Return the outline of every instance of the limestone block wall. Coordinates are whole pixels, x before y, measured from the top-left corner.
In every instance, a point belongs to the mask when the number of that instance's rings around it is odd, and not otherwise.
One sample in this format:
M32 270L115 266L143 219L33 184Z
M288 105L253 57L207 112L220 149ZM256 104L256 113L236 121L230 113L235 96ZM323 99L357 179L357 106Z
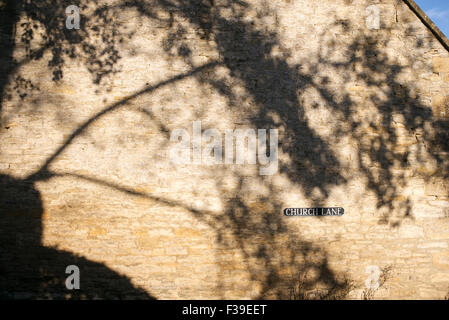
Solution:
M307 1L220 0L210 1L75 1L36 1L34 6L16 6L14 45L2 51L2 88L0 143L1 298L37 298L278 299L301 298L361 299L368 294L380 299L443 299L449 291L449 146L449 52L403 1L339 0ZM237 129L277 129L279 133L278 171L272 175L260 175L260 164L174 164L169 155L175 143L169 138L176 129L184 129L193 136L193 121L201 121L202 131L213 128L221 132ZM344 207L345 215L336 217L285 217L283 208ZM74 264L81 268L81 290L65 289L65 267ZM65 8L71 4L80 6L81 29L65 28ZM366 284L370 270L390 270L379 289L369 291ZM368 27L367 20L373 14L372 5L379 11L379 28ZM2 28L2 41L7 41L9 28ZM2 10L11 5L2 0Z

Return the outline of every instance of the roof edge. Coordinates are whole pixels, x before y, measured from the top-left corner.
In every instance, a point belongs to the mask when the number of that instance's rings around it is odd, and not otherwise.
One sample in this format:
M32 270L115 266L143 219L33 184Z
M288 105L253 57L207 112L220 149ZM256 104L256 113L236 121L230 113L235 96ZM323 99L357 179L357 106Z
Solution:
M449 39L444 34L427 15L415 2L414 0L403 0L403 1L417 16L439 41L448 52L449 50Z

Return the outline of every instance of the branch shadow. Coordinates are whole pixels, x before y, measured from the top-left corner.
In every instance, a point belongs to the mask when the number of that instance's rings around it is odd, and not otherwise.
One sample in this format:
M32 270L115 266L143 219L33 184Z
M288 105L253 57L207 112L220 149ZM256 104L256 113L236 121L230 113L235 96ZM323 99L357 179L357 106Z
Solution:
M0 240L2 244L0 248L0 299L155 299L144 290L134 286L129 278L110 269L102 263L94 262L70 252L51 247L47 247L42 244L42 216L44 212L40 193L35 187L33 181L16 179L6 175L0 175ZM80 270L80 290L66 290L65 283L68 276L65 271L68 265L76 265Z
M346 274L333 271L329 264L328 253L324 247L303 239L289 227L281 215L282 201L275 195L280 192L268 178L257 178L259 184L267 189L270 196L261 196L250 193L248 178L236 172L237 187L231 190L225 188L218 175L215 183L225 209L219 214L193 208L177 201L135 191L131 188L93 177L50 171L50 166L71 143L99 118L143 95L150 94L159 88L189 77L211 86L227 100L231 110L237 111L244 97L236 95L231 84L214 71L217 66L225 67L233 79L238 79L255 103L255 109L248 118L251 125L260 128L283 128L279 149L292 161L280 163L280 173L288 178L316 207L325 205L333 189L347 184L351 178L328 141L310 124L306 108L320 100L343 122L333 129L334 139L348 137L357 142L357 164L366 181L366 188L375 195L378 210L387 213L379 218L379 223L397 227L405 219L411 218L411 200L396 201L408 179L400 170L409 167L412 155L419 162L425 162L424 154L430 154L441 169L435 176L447 179L449 170L448 160L440 151L448 152L447 121L434 121L432 113L399 77L406 67L390 59L379 48L389 42L384 33L378 38L356 31L349 21L340 21L328 27L355 33L350 43L345 43L344 59L336 61L332 54L340 46L327 37L327 33L320 34L322 50L320 55L294 65L287 62L291 53L282 46L276 24L265 31L243 18L249 7L247 2L234 0L180 1L161 0L151 2L130 0L113 7L99 7L94 17L108 24L117 10L134 9L146 18L167 24L167 34L163 46L169 57L182 59L192 67L191 71L139 90L134 94L108 106L79 126L38 170L22 180L1 175L3 212L2 229L7 245L4 250L3 269L13 275L2 280L7 282L18 277L15 286L23 292L34 292L40 278L57 279L49 294L58 296L62 281L59 268L53 267L68 259L78 259L80 268L96 269L87 298L109 294L113 297L132 296L151 298L145 292L132 286L129 279L117 275L104 266L41 245L43 207L34 183L65 175L102 185L135 196L148 198L169 206L184 208L215 231L218 245L228 249L236 247L242 253L244 265L252 281L258 285L258 299L290 299L292 286L299 281L305 283L294 297L328 299L345 298L350 285ZM74 51L65 51L62 44L72 44L84 52L85 62L93 76L93 82L98 85L105 76L113 75L120 55L115 46L117 40L113 35L104 37L107 50L99 51L87 42L91 32L84 30L76 39L59 30L46 19L52 15L35 15L27 11L31 18L45 25L49 40L47 47L53 52L52 67L55 81L61 79L65 56L75 56ZM350 69L354 81L364 88L387 88L380 93L367 93L367 102L381 116L375 121L361 120L360 105L344 88L334 83L320 72L326 68L343 73ZM193 49L182 39L186 31L176 18L186 19L201 39L207 39L215 43L221 59L198 67L193 62ZM416 151L402 145L396 132L397 114L406 130L414 134L418 142ZM218 284L223 296L228 289L226 282L228 260L217 263L224 271ZM105 289L110 283L96 282L109 277L118 277L119 287ZM2 59L12 61L13 44L2 52ZM257 19L275 15L268 7L258 12ZM305 101L307 89L317 93L317 101ZM39 12L39 3L51 11L47 1L36 1L32 10ZM170 20L159 21L157 10L169 13ZM1 28L11 35L14 18ZM26 240L12 241L7 235L15 232ZM284 49L278 57L271 54L276 46ZM31 59L40 59L39 53L30 52ZM14 214L23 209L28 213L24 216ZM29 248L37 248L29 260ZM19 232L22 225L28 226L23 232ZM7 80L0 83L2 91ZM321 290L310 295L318 286ZM43 273L37 268L45 265ZM232 15L224 15L225 8Z
M40 193L35 186L37 179L30 177L19 179L0 173L0 299L155 299L148 292L133 285L129 278L110 269L104 264L92 261L70 252L42 245L42 217L44 210ZM53 57L48 66L53 69L54 82L62 78L63 55L75 55L61 48L68 43L77 43L80 39L73 38L70 33L64 33L65 28L60 28L61 20L65 17L60 15L60 9L80 1L60 1L56 4L52 1L22 1L8 0L0 3L0 115L2 110L1 103L10 95L5 88L21 64L40 59L44 51L51 49ZM102 38L109 49L97 57L98 51L90 52L88 59L90 66L98 65L100 67L90 70L97 75L94 82L99 82L104 75L112 72L112 67L116 61L115 52L109 38ZM15 32L19 17L24 13L33 23L23 24L24 30L20 40L27 50L26 60L19 62L13 59L13 54L15 47ZM65 281L68 276L65 272L67 265L75 265L79 267L81 276L81 285L79 290L66 290ZM46 43L38 50L31 49L30 42L33 38L36 24L44 25L47 29ZM14 89L23 100L35 87L30 80L19 77ZM85 45L81 46L87 54L91 48ZM88 37L84 37L85 41L89 41Z

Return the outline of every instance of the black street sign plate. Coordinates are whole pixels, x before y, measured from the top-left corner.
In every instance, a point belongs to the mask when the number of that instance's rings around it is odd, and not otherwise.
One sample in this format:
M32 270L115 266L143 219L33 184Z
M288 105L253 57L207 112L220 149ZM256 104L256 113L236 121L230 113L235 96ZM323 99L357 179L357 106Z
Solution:
M287 216L340 216L344 215L344 208L340 207L334 207L324 208L319 207L317 208L288 208L284 209L284 215Z

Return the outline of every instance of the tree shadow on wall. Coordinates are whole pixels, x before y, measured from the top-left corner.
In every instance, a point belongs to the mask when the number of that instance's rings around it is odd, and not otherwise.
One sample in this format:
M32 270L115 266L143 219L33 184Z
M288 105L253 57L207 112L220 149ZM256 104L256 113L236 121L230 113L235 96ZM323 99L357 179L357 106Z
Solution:
M38 179L17 179L0 173L0 298L7 299L155 299L144 290L133 285L130 279L110 269L102 263L93 262L75 254L54 248L43 246L42 241L42 222L43 208L40 193L35 187L35 183ZM33 83L20 77L10 79L21 65L41 59L45 51L51 51L52 55L49 65L53 73L53 80L56 81L62 77L62 68L65 58L73 58L77 54L70 49L70 44L80 44L76 47L84 53L84 57L96 75L94 81L98 83L104 75L113 72L112 67L116 58L111 38L104 34L103 41L108 50L103 50L100 55L89 43L89 36L79 37L79 33L68 33L62 26L65 18L64 11L67 6L74 4L84 7L79 1L25 1L7 0L0 2L0 84L1 101L9 96L5 92L5 86L12 81L16 82L15 92L22 98L32 93L35 88ZM13 60L17 24L20 14L25 14L29 19L21 25L23 32L20 36L20 41L28 53L23 61ZM68 290L65 285L66 278L70 275L65 272L67 265L77 265L80 270L80 290ZM43 45L38 49L31 49L30 42L38 33L38 26L46 28ZM98 12L98 23L108 18ZM100 33L98 29L91 32Z
M346 135L357 141L357 160L368 190L372 191L377 201L377 209L400 213L398 219L393 220L389 213L378 221L395 227L410 214L411 206L408 199L398 204L397 198L408 177L399 172L409 165L410 148L401 148L396 131L394 115L401 114L404 127L418 138L418 156L426 153L424 142L433 139L425 126L433 122L431 113L398 78L404 67L389 60L378 48L386 45L388 38L375 38L356 32L350 43L345 44L344 60L335 60L331 53L339 51L338 44L322 34L322 48L328 48L327 53L306 59L293 66L287 61L292 52L282 47L276 24L267 31L244 18L249 6L246 2L229 0L217 1L148 1L130 0L115 6L98 8L97 13L105 17L116 11L134 9L147 19L154 20L166 25L168 31L163 47L171 58L181 59L191 67L191 71L137 91L132 95L105 108L77 128L37 171L24 180L17 180L7 176L2 177L2 190L20 189L6 192L5 208L21 207L10 199L32 198L30 206L38 208L38 220L33 228L37 231L29 243L43 251L51 250L56 261L58 252L53 249L43 248L40 243L42 206L39 195L34 186L35 182L64 175L109 187L132 196L148 198L170 207L183 208L215 231L218 246L226 250L237 248L242 253L244 267L253 282L259 285L258 298L289 298L293 284L299 281L303 284L294 297L311 298L306 293L321 285L323 292L316 297L322 299L343 297L349 286L344 274L333 271L329 264L329 254L321 245L301 239L281 216L282 202L276 195L283 193L268 178L258 177L257 183L268 191L269 196L259 196L256 201L245 176L236 172L234 176L239 183L234 189L227 189L217 173L216 186L224 209L219 213L196 209L184 203L150 194L136 192L133 188L93 177L51 171L49 167L67 147L93 123L110 112L126 106L139 96L150 94L161 87L192 76L202 84L212 87L227 100L230 108L238 112L245 99L249 97L254 101L255 108L248 118L250 124L260 128L279 128L284 130L279 142L281 151L292 161L280 163L280 171L315 205L325 205L333 189L348 183L352 179L330 145ZM115 41L106 41L106 57L87 43L89 32L83 28L80 39L72 42L59 25L46 20L47 14L34 16L32 10L27 12L34 20L43 21L50 40L46 46L53 52L52 66L56 81L61 78L65 57L71 57L63 48L68 42L85 53L83 61L89 68L97 85L102 76L112 74L118 57L114 48ZM387 88L382 99L376 94L368 95L367 99L376 109L381 121L364 122L360 120L360 103L322 72L326 67L344 75L349 69L355 73L352 80L365 88ZM322 103L340 122L335 126L332 139L323 138L311 124L306 111L307 97L301 94L312 89L317 95L316 108ZM193 61L194 47L188 44L184 20L202 38L215 42L220 58L199 67ZM231 261L217 257L221 278L218 285L224 297L227 290L227 279L233 276ZM435 153L434 157L442 170L438 173L439 177L447 177L447 159ZM341 21L328 28L346 32L353 31L348 21ZM27 257L27 246L10 245L5 252L12 256L17 249ZM225 79L213 69L218 66L225 67L233 80ZM19 230L22 225L30 225L30 215L10 227ZM273 15L267 7L259 10L256 20ZM243 84L245 95L237 95L232 87L237 83ZM169 14L170 20L159 21L158 9ZM51 8L46 1L36 1L32 3L42 5L51 12ZM25 277L24 267L16 262L17 271ZM60 270L49 267L52 274L63 272L67 262ZM39 59L38 50L29 55L31 60ZM280 48L283 54L275 56L271 53ZM16 258L18 262L30 262L24 258ZM40 277L40 271L36 269L36 280ZM64 256L72 257L71 253L60 253ZM447 141L441 147L447 151ZM220 12L233 12L231 16Z
M14 91L22 99L39 91L38 85L31 79L25 78L20 75L19 68L27 64L35 62L45 58L53 81L57 82L63 78L63 69L66 63L71 60L81 61L90 73L94 84L100 84L103 79L117 72L116 65L120 57L117 47L124 37L130 37L134 33L122 34L117 34L117 27L113 20L113 13L105 7L100 7L97 0L88 1L82 0L59 0L55 1L43 0L30 1L26 0L1 0L0 5L0 40L2 44L0 51L0 70L2 75L0 79L0 94L5 98L9 99L15 94L5 90L8 83L14 83ZM65 25L67 16L65 8L75 5L82 12L88 8L94 8L92 15L86 19L80 19L80 29L68 29ZM13 57L13 53L16 48L24 51L25 55L18 61ZM0 103L0 112L2 107Z
M0 175L0 240L1 244L0 249L0 299L154 299L145 290L135 287L128 278L113 271L103 264L91 261L72 253L54 248L43 246L42 241L42 222L43 208L40 193L34 186L33 181L15 179L6 175ZM65 274L66 266L75 265L80 268L80 289L68 290L65 284L66 279L70 274Z
M160 87L190 77L201 79L201 73L211 70L223 62L215 61L200 67L192 67L191 71L155 85L144 88L133 95L109 106L77 128L61 147L56 150L38 170L22 180L2 175L2 234L7 245L2 248L3 283L7 297L54 298L118 298L127 297L152 298L141 290L133 287L127 278L119 276L102 265L91 262L67 252L41 246L43 209L39 193L34 186L36 181L43 181L62 174L49 171L49 166L89 125L108 113L119 108L140 95L149 94ZM76 176L82 179L107 186L134 196L147 197L170 206L182 207L192 213L197 219L207 222L217 233L217 240L220 246L227 247L227 236L237 239L238 247L244 254L247 268L252 280L261 284L260 298L290 298L289 288L295 283L298 270L303 274L313 273L318 274L302 288L308 291L313 290L318 283L328 289L319 298L336 298L335 292L347 287L347 282L331 270L327 260L327 253L320 247L292 236L277 214L282 206L271 199L266 211L253 218L245 198L248 194L244 190L244 179L237 177L242 180L239 188L223 199L227 210L221 215L198 210L172 200L156 198L150 195L137 193L130 188L89 177ZM101 35L107 50L91 46L90 39L95 30L110 30L96 26L92 29L84 26L76 33L71 33L63 27L63 9L70 4L85 5L83 1L58 1L57 6L47 1L17 2L8 1L6 9L12 18L7 22L4 33L13 38L14 23L17 23L17 16L23 13L32 20L21 25L22 29L20 40L28 53L22 63L12 59L14 41L10 40L2 59L9 68L4 75L4 85L18 79L8 79L22 64L39 60L47 50L52 54L49 66L55 82L63 77L63 68L65 59L81 59L92 74L94 83L99 84L102 78L113 73L115 64L119 56L114 46L121 36ZM64 268L70 264L74 264L81 268L81 291L70 291L66 297ZM121 8L98 7L93 18L94 22L107 21L113 11ZM30 44L36 35L35 24L45 26L44 44L36 50ZM32 93L28 80L22 79L15 88L16 94L23 98ZM152 16L146 3L124 2L124 8L136 7L141 14ZM299 122L293 119L288 123L292 127L300 127L314 137L302 118ZM199 17L200 24L208 30L210 26L204 17ZM225 282L222 278L217 286L226 291ZM189 59L189 49L180 54L185 58ZM287 252L285 257L273 255L281 251ZM319 148L327 149L324 143L318 143ZM255 73L245 70L251 78ZM301 173L311 175L304 168ZM323 177L312 181L325 181ZM172 44L166 42L168 51ZM272 78L266 86L273 84ZM326 163L320 163L320 167L325 167ZM323 149L322 154L330 154ZM238 24L229 27L239 28ZM296 108L294 102L290 108Z
M14 41L13 37L14 33L15 25L17 22L17 16L14 7L13 1L9 1L5 3L1 3L3 7L0 7L0 41L2 45L0 47L0 94L2 98L0 102L0 111L1 113L5 87L8 83L9 75L12 70L13 64L13 59L12 55L14 50Z
M237 0L171 1L162 0L155 2L151 9L155 12L159 9L169 11L190 22L202 37L214 40L223 62L233 78L242 81L249 96L254 100L256 112L249 113L249 120L256 128L278 128L284 131L279 140L280 149L290 157L290 162L280 164L280 172L286 174L291 181L299 185L305 196L319 206L323 205L334 188L350 183L352 176L345 173L346 168L332 148L329 139L323 138L318 128L310 125L311 120L305 110L311 106L316 109L325 106L339 123L333 123L332 142L349 137L357 149L356 160L363 176L367 180L366 187L376 198L378 211L383 213L379 223L398 227L403 219L411 218L411 204L409 198L399 204L400 193L407 183L406 168L414 161L418 166L426 163L425 154L441 168L434 176L443 179L449 177L449 162L445 154L449 149L447 126L449 122L435 119L430 108L424 105L420 96L403 79L403 74L409 72L414 62L413 57L407 57L407 64L392 60L382 48L388 48L390 27L384 25L377 34L364 32L347 20L338 20L329 24L327 30L316 36L321 40L319 54L303 59L293 66L287 62L294 52L283 46L276 25L264 30L244 17L250 7L249 3ZM231 107L242 105L247 96L240 97L235 95L232 82L212 72L206 75L198 74L198 80L212 87L229 101ZM179 29L175 21L169 29L167 51L178 52L179 56L190 63L194 50L185 42L180 41ZM347 82L357 83L363 91L365 102L360 102L350 94L345 86ZM418 142L405 144L397 132L400 125ZM277 21L276 13L267 8L257 8L257 18L272 17ZM360 111L371 106L378 119L370 119ZM353 35L348 42L336 41L335 36L349 34ZM417 39L412 44L417 50L426 44ZM143 4L141 0L132 0L127 5ZM230 17L221 13L230 9L234 13ZM313 91L316 95L311 98L303 93ZM328 75L330 71L338 79L333 79ZM273 56L272 52L277 50L282 53ZM406 34L413 34L413 30L406 30Z
M316 36L321 40L319 54L302 58L296 65L286 62L294 53L282 45L276 23L263 29L256 21L268 16L276 21L276 13L271 11L268 6L261 8L252 8L249 2L231 0L177 1L163 0L154 2L151 7L146 7L144 1L127 1L125 7L145 7L140 14L156 20L158 10L172 13L172 19L164 47L170 57L174 55L193 66L195 48L186 41L187 35L182 23L187 19L200 38L213 41L221 59L220 64L228 70L232 80L214 72L194 74L199 82L213 88L227 100L231 109L238 113L249 98L254 102L253 109L245 114L253 128L279 128L283 132L279 140L280 148L290 161L280 162L280 172L284 174L317 206L325 204L333 190L340 186L348 185L354 177L332 148L341 139L348 138L356 148L355 161L359 169L357 173L364 179L366 189L375 200L379 223L397 227L406 219L413 219L411 199L401 196L410 178L408 168L424 166L427 161L434 161L439 170L429 175L422 175L423 179L447 179L449 171L447 132L447 121L435 121L432 112L409 82L403 80L403 75L409 72L414 62L411 55L404 64L392 58L382 49L388 47L390 38L388 25L376 34L363 31L349 21L336 19L336 23L330 23L326 31ZM226 247L233 247L233 241L225 241L229 232L239 246L252 279L261 285L260 297L284 298L289 279L282 271L289 267L298 268L303 275L312 270L317 276L310 286L322 284L332 293L331 287L339 282L337 274L328 272L325 249L290 236L292 232L278 214L282 209L281 202L275 196L283 191L270 184L269 179L260 178L259 184L270 190L270 196L258 198L256 207L250 200L251 196L243 176L237 176L240 182L239 187L232 191L220 189L221 182L217 180L217 188L222 196L225 209L221 215L196 215L217 231L217 242ZM307 110L311 106L316 109L323 107L336 119L330 138L320 134L318 127L313 127ZM363 92L363 102L356 99L345 86L348 82L356 83ZM325 257L310 269L304 261L311 261L310 251ZM334 35L353 34L348 42L337 42ZM412 141L402 142L398 127L405 131ZM237 95L234 86L243 84L246 94ZM418 50L425 44L418 40L411 44ZM312 99L303 93L311 91L316 94ZM245 19L250 9L255 19ZM375 117L362 113L370 108ZM406 30L406 34L413 35L413 30ZM330 73L341 81L331 78ZM285 252L282 257L276 252Z

